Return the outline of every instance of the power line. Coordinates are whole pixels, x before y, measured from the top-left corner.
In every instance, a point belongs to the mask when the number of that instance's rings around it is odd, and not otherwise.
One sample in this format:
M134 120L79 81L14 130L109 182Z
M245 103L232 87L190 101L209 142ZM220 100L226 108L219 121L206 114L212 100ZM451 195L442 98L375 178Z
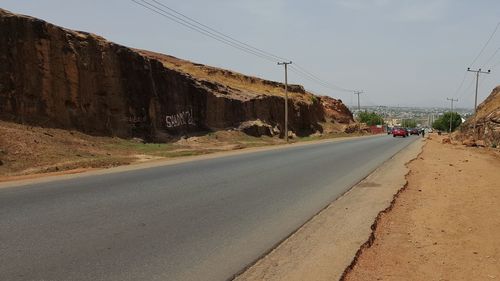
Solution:
M215 29L212 28L186 15L175 10L158 1L154 0L152 0L152 1L165 8L182 17L203 27L206 28L211 31L230 40L238 43L245 46L262 53L275 58L275 59L283 61L286 61L287 59L261 49L255 47L251 45L244 42L238 40Z
M464 88L464 89L460 95L459 94L458 99L465 99L464 96L464 94L470 93L473 89L473 87L475 83L475 76L472 76L470 82L467 87L468 88ZM483 83L486 78L486 76L480 76L479 79L480 79L479 82L480 84Z
M358 113L360 110L360 94L364 93L361 91L357 91L353 93L358 96L357 99L357 103Z
M480 51L476 56L470 65L471 68L474 64L479 58L483 53L486 48L489 44L495 35L497 31L500 26L500 22L498 22L495 28L488 39L483 46ZM455 94L457 95L462 88L466 79L466 78L468 71L464 71L464 76ZM489 60L493 59L496 54L499 50L500 48L496 50L493 56L491 56L485 64L489 62Z
M494 69L500 65L500 61L498 61L498 62L494 64L491 68L492 69Z
M491 34L490 36L478 54L470 65L471 68L477 60L482 54L496 33L500 25L500 22L498 22L494 30Z
M326 82L307 73L302 70L297 68L292 65L291 66L290 70L300 76L323 87L323 88L328 89L334 91L353 92L355 91L347 90L343 90L343 89L339 87L335 87L327 82Z
M472 77L469 84L468 85L460 94L461 95L458 95L458 98L460 99L464 96L462 95L466 93L470 90L471 90L474 83L474 78ZM468 72L469 71L465 71L466 75ZM458 92L456 93L458 94Z
M272 57L253 50L247 47L245 47L233 42L205 29L198 26L170 13L159 7L146 1L142 0L130 0L133 2L147 9L164 17L181 25L215 40L240 50L247 53L251 54L274 63L278 61Z
M286 142L288 143L288 77L287 73L288 65L292 65L292 61L286 61L284 62L280 62L276 63L279 65L283 65L284 66L285 76L285 81L284 79L285 85L285 99L284 118L284 133L285 133L284 137Z
M500 50L500 47L498 47L495 51L485 62L481 68L484 68L486 65L488 63L493 59Z
M467 71L472 72L474 72L476 75L476 80L475 95L474 114L477 112L477 101L479 82L479 75L482 74L490 74L491 72L489 69L486 73L486 71L483 71L480 69L475 70L468 68ZM477 118L474 119L473 130L475 134L476 124Z
M467 77L468 72L466 71L464 71L464 75L459 87L457 89L455 93L457 95L462 88Z
M130 0L133 2L155 13L160 15L185 27L202 34L215 40L227 45L271 62L288 61L286 59L236 39L202 23L156 0L150 0L151 2L144 0ZM330 83L318 77L299 65L291 65L291 70L300 76L325 88L336 91L349 92L354 92L354 90L346 89Z
M449 133L451 134L452 129L453 113L453 106L454 102L458 102L458 99L451 98L447 98L447 100L451 102L451 114L450 118Z
M327 86L337 90L340 91L347 92L351 92L351 93L355 92L355 90L347 89L330 83L322 79L308 71L304 68L297 64L293 65L292 66L292 67L297 69L306 75L312 78L313 79L318 81Z

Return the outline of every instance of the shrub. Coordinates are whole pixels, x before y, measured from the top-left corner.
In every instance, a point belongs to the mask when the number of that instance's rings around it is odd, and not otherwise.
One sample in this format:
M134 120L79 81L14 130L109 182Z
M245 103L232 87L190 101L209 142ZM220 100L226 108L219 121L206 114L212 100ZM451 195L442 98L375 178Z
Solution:
M452 126L451 131L453 131L461 125L462 121L461 117L458 113L452 112L446 112L445 114L433 122L432 127L437 130L444 131L448 131L450 127L450 118L452 118Z
M362 123L365 123L370 126L377 125L383 125L384 123L383 117L379 115L374 112L370 112L365 111L358 113L358 121Z

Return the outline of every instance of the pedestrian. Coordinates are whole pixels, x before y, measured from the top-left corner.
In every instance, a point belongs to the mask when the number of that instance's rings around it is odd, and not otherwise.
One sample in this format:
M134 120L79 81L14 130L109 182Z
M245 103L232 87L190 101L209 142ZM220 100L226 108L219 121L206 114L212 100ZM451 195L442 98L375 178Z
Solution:
M422 132L422 138L426 137L425 136L425 129L422 129L421 134Z

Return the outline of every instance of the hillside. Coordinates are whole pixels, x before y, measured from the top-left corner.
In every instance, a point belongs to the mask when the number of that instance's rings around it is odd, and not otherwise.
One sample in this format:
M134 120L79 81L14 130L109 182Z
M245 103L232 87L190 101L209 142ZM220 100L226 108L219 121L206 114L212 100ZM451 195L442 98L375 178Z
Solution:
M14 14L0 9L0 31L2 38L0 45L0 119L19 123L56 128L76 130L93 135L128 138L137 137L152 141L170 141L181 135L203 133L231 128L239 128L253 135L282 135L284 109L283 84L241 74L231 71L193 63L162 54L128 48L108 41L101 37L85 32L69 30L32 17ZM341 101L328 97L319 97L305 91L302 86L292 84L290 88L289 119L289 129L298 136L346 130L353 121L352 114Z
M461 125L457 138L461 139L472 138L484 141L485 145L490 146L500 146L500 86L497 86L488 97L488 98L478 106L476 114ZM476 131L474 134L473 127L474 122L476 122Z

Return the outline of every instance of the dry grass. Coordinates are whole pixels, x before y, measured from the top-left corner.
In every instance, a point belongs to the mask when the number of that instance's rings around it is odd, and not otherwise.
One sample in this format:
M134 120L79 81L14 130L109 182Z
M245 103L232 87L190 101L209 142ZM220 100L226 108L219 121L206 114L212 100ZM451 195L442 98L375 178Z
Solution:
M119 138L92 136L76 131L28 126L4 121L0 121L0 177L25 175L52 172L57 172L77 169L104 168L163 158L171 158L206 154L216 152L282 143L279 138L255 138L236 131L223 131L211 133L204 136L182 139L175 143L141 143Z
M284 87L282 83L269 81L259 78L245 75L235 72L205 65L197 64L170 56L143 50L135 50L147 57L155 59L163 63L165 67L189 74L191 76L199 80L204 80L220 84L228 87L236 91L240 95L250 98L261 95L284 96ZM291 98L305 102L310 103L314 96L313 94L306 92L307 93L294 92L293 87L289 92Z
M500 86L497 86L487 98L486 100L481 103L478 107L477 117L475 118L481 118L485 117L492 112L493 112L500 109Z
M276 137L253 137L235 130L212 132L202 136L195 136L181 139L174 143L142 143L120 138L93 136L76 131L29 126L4 121L0 121L0 182L8 177L74 170L82 170L96 168L105 168L160 159L199 155L255 147L284 144L283 140ZM318 140L349 136L345 134L326 133L326 134L292 139L291 142L298 142Z

